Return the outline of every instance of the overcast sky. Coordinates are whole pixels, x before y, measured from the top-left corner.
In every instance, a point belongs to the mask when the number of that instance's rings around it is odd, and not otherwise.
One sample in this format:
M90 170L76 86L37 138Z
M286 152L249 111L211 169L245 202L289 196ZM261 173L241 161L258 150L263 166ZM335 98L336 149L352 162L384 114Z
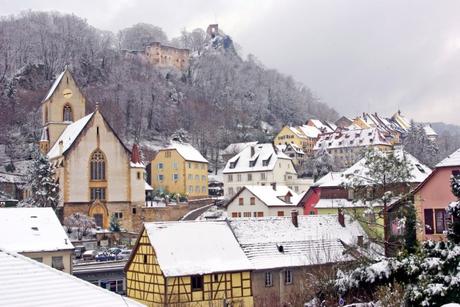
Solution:
M327 1L289 0L232 1L228 0L168 0L164 1L148 0L83 0L73 1L51 0L0 0L0 15L13 14L27 9L40 10L53 10L72 13L87 19L90 24L102 29L115 31L139 22L146 22L162 27L170 37L178 35L181 29L205 28L210 23L216 23L240 45L244 54L253 53L266 67L275 68L310 87L315 94L340 113L349 116L354 116L362 112L376 112L389 116L399 110L418 121L442 121L458 124L460 111L460 1L348 0Z

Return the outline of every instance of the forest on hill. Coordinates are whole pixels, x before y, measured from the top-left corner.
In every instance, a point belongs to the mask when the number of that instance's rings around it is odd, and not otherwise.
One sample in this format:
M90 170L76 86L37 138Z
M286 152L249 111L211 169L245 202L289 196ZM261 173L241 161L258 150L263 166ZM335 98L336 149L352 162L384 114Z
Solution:
M274 70L266 68L252 55L242 58L230 37L220 30L217 39L211 40L202 28L189 32L184 29L179 37L169 38L160 27L148 24L137 24L116 33L97 29L78 16L53 12L26 11L18 15L1 17L0 23L0 123L3 133L0 138L0 144L15 144L10 154L17 159L29 154L31 146L39 137L41 124L39 115L40 103L55 78L67 64L87 98L87 112L92 111L98 101L104 115L123 140L128 144L138 140L146 151L167 140L175 132L181 129L187 132L191 142L204 154L211 159L230 142L253 140L266 141L284 124L300 124L311 117L327 120L337 119L337 112L320 101L309 88ZM154 41L191 50L190 67L185 71L158 68L135 57L127 57L123 50L142 50L145 45Z

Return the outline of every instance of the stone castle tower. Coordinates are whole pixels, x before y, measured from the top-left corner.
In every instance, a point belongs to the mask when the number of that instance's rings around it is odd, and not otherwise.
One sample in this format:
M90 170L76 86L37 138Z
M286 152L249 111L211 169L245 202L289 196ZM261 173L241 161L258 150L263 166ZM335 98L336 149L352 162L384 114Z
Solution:
M71 74L67 68L60 74L51 87L41 104L42 114L42 122L43 128L41 138L39 142L40 151L45 154L48 152L68 125L80 119L85 116L86 99L81 92Z

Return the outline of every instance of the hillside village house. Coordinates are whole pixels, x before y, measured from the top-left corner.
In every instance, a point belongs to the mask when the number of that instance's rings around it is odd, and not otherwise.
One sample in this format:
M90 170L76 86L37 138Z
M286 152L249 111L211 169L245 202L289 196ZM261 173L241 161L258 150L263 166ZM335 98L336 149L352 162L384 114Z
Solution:
M323 275L332 273L334 265L340 262L346 262L355 260L351 249L363 249L370 256L377 251L381 252L381 248L369 242L368 238L362 227L358 223L348 216L341 215L317 216L298 216L294 214L288 217L269 217L254 219L230 219L229 224L241 247L252 265L251 280L255 306L303 306L305 298L316 293L308 293L311 288L311 284Z
M317 128L322 133L327 133L334 132L337 128L337 126L333 123L327 121L316 119L308 119L305 125Z
M287 216L290 216L292 211L296 211L300 214L303 214L303 207L299 207L297 206L302 195L299 195L287 187L274 184L273 186L245 186L228 201L225 206L228 217L236 218L247 217Z
M175 193L186 194L190 199L204 198L208 196L208 161L202 156L200 152L191 145L186 143L172 142L170 146L160 150L153 159L151 163L151 184L153 188Z
M0 305L5 306L78 306L119 307L140 307L144 305L130 299L114 293L97 286L64 272L61 272L46 265L19 254L13 252L0 247L0 290Z
M127 296L149 306L253 306L250 269L251 265L239 245L237 240L225 221L215 222L184 221L180 222L166 222L146 223L126 266Z
M104 228L108 227L111 214L117 216L125 229L132 229L131 216L136 214L137 209L145 205L145 187L144 176L145 168L140 159L139 148L134 144L132 152L126 147L102 115L97 106L94 112L86 115L86 101L67 67L58 77L41 103L42 111L43 128L42 137L39 144L42 152L46 153L56 172L56 180L60 186L60 205L63 209L64 218L75 212L80 212L94 218L97 225Z
M60 223L54 211L50 208L0 208L0 231L2 234L0 237L0 249L21 254L42 263L61 271L68 273L72 273L72 258L74 247Z
M300 148L308 156L312 156L314 146L318 137L321 132L318 128L313 126L303 125L294 127L288 126L283 127L280 132L276 136L274 141L276 145L286 145L291 144Z
M458 199L452 194L450 180L451 176L460 172L460 149L459 149L437 164L433 172L413 191L414 201L414 205L417 211L417 219L421 226L417 228L417 238L419 241L432 240L441 240L446 238L448 218L446 211L448 204Z
M308 186L308 181L298 179L297 174L291 159L270 142L263 144L258 144L247 147L228 161L223 171L224 181L224 195L228 198L232 197L246 185L269 185L273 184L282 185L286 185L292 189L297 193L306 190Z
M292 144L282 145L277 145L278 149L279 149L284 153L291 158L295 167L297 167L303 165L307 158L307 156L303 150L295 144L291 143Z
M364 191L354 191L346 186L352 176L358 176L364 179L369 176L369 169L365 166L366 160L363 158L352 166L342 172L331 172L324 176L314 183L301 199L299 205L303 206L305 215L318 214L336 214L339 207L349 213L365 217L372 223L382 224L383 220L381 215L377 216L367 210L370 204L377 209L382 208L383 204L375 199L382 197L382 192L374 189L368 193L366 186L360 190L365 190L368 195L368 201L365 202L356 200L364 195L357 195ZM414 157L399 147L394 148L396 157L405 157L411 169L412 178L405 182L391 188L395 195L391 202L397 201L397 196L402 193L407 194L412 189L416 187L430 175L431 169L424 165ZM383 235L383 228L378 226L372 227L379 235Z
M344 167L348 167L355 163L359 158L360 160L363 151L367 148L373 147L382 150L389 150L392 148L392 144L388 141L381 131L376 128L369 128L367 129L345 130L339 129L334 132L321 134L318 139L314 147L315 152L326 150L332 157L336 161L340 161Z

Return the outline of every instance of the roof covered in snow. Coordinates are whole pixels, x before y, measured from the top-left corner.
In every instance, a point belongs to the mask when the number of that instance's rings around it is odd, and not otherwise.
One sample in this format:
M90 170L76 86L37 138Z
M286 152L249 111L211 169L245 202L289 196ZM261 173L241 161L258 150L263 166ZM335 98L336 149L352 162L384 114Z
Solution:
M280 150L270 143L265 143L263 144L258 144L244 148L240 153L229 159L224 169L223 173L253 172L254 171L268 171L272 170L275 166L278 159L284 159L291 160L291 158L286 155Z
M329 172L314 183L314 186L325 187L336 187L341 185L343 181L343 172Z
M458 149L447 157L441 161L436 165L436 168L441 167L447 167L456 166L460 166L460 148Z
M64 75L67 70L67 68L62 72L61 72L59 76L56 78L51 87L47 93L47 94L43 100L43 102L46 101L51 98L51 97L55 91L62 79Z
M298 216L298 227L294 226L290 217L276 217L237 219L229 220L230 225L242 248L252 264L254 269L264 269L313 265L341 261L351 260L350 256L344 255L345 248L342 242L346 244L356 244L359 236L367 237L364 231L358 222L354 221L349 217L345 216L345 227L340 226L337 215L314 215L310 216Z
M431 173L431 169L425 165L420 162L420 161L400 147L396 147L393 151L396 157L400 159L404 156L411 168L411 172L412 178L406 181L412 183L420 183L424 181ZM369 169L365 165L366 161L364 157L349 168L343 172L343 179L350 176L356 176L367 177L369 173Z
M309 121L308 119L308 124L315 127L324 133L329 133L335 131L337 128L337 126L333 123L328 122L316 119L310 119Z
M8 235L0 235L0 248L10 251L19 252L29 252L52 251L73 249L74 248L54 212L51 208L0 208L0 233L4 234L8 233Z
M187 143L172 142L170 143L172 144L165 149L162 150L168 150L175 149L186 161L190 161L208 163L208 161L202 156L200 152L191 145Z
M144 226L154 249L161 269L165 276L180 276L198 274L206 274L220 272L241 271L250 269L251 265L240 247L231 230L225 221L218 222L184 221L178 222L161 222L145 223Z
M242 151L242 150L248 146L255 145L258 143L256 142L243 142L241 143L233 143L228 145L221 153L223 155L233 155L237 154Z
M344 198L324 199L322 197L314 207L318 209L324 209L345 208L358 208L369 207L370 203L364 203L360 200L355 202ZM375 201L371 203L372 207L379 207L383 206L383 202Z
M438 135L433 128L429 125L424 125L426 126L423 126L424 131L427 136L436 136Z
M391 146L390 142L387 141L382 133L376 128L366 128L368 129L350 130L340 130L330 133L321 134L319 138L314 147L314 150L327 149L345 148L352 147L360 147L378 145Z
M6 251L0 247L0 296L1 300L0 305L7 306L46 306L51 307L56 306L98 306L102 307L131 306L144 306L144 305L122 296L92 284L67 273L59 271L39 262L18 254Z
M52 159L61 156L60 150L60 146L59 144L62 140L63 147L61 152L64 153L69 149L95 113L93 112L67 126L56 142L50 150L47 155L49 159Z
M300 200L300 195L296 193L292 190L285 186L277 185L275 191L272 186L263 186L249 185L242 188L229 202L229 203L237 197L243 190L247 190L267 206L270 207L295 207ZM290 202L286 202L284 197L289 194L291 195Z

